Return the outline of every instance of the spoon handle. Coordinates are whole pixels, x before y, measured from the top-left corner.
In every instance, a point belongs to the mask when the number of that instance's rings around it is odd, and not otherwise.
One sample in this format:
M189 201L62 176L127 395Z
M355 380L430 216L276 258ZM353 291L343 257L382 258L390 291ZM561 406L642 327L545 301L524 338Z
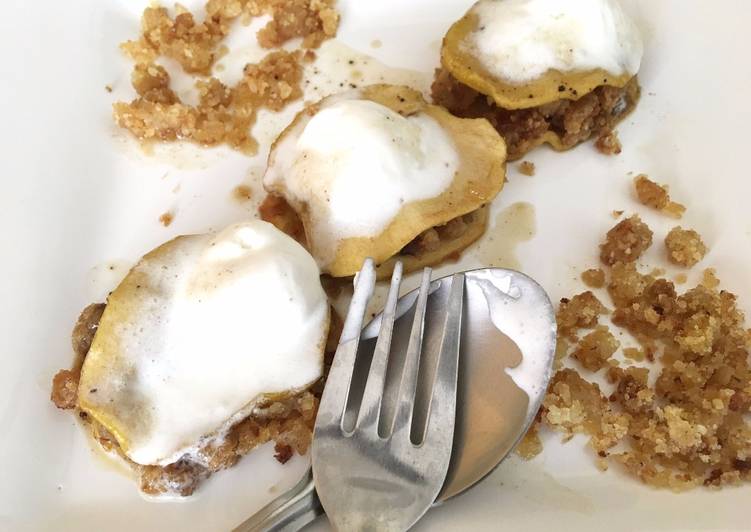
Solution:
M320 516L325 514L316 492L311 469L309 469L296 486L282 494L233 530L233 532L297 532Z

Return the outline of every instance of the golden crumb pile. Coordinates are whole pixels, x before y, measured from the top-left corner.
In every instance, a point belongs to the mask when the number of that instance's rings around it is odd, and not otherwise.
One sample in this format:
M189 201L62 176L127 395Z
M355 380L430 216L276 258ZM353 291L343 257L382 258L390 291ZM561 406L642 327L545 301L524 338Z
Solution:
M621 345L606 326L598 325L593 331L589 333L580 340L571 355L585 368L591 371L597 371L608 365L612 357Z
M598 268L591 268L593 269L588 269L581 273L581 277L584 283L588 286L592 288L600 288L604 286L605 282L605 273L602 269Z
M299 62L300 51L290 52L281 50L270 53L260 63L246 65L243 78L233 87L227 87L214 77L196 81L196 86L199 92L199 104L194 106L183 103L171 89L169 75L162 67L154 64L136 66L132 75L132 83L139 97L129 103L121 102L114 103L114 116L118 125L127 129L139 139L168 141L180 139L192 141L205 146L224 144L251 154L257 149L257 144L250 131L260 107L279 111L289 102L301 97L302 68Z
M667 187L656 183L652 181L644 174L640 174L634 180L635 189L638 200L644 205L661 211L675 218L681 218L686 209L682 204L671 201Z
M239 17L249 18L269 13L273 18L258 34L259 43L266 48L277 47L291 39L302 36L304 48L318 47L322 41L335 35L340 20L331 0L208 0L204 21L198 22L193 14L178 5L174 19L165 8L146 8L141 19L142 35L138 40L125 42L120 47L136 62L131 81L139 96L132 102L115 102L113 111L115 122L141 140L187 140L206 146L225 144L250 154L256 153L257 145L249 132L259 109L281 110L286 104L301 97L302 62L313 55L279 50L269 53L260 63L245 65L242 79L233 87L227 87L214 77L200 77L195 80L200 102L195 106L183 103L170 87L170 76L155 61L161 56L176 60L185 72L201 76L208 76L217 58L227 50L220 44L228 33L232 21Z
M159 218L159 222L164 226L167 227L171 224L174 219L174 214L170 212L166 212L162 214L161 214Z
M597 465L602 469L615 462L627 472L651 486L682 490L702 485L718 487L751 480L751 425L747 420L751 407L751 369L750 365L751 331L745 326L743 313L736 307L736 296L724 290L718 291L714 271L706 270L703 283L679 295L670 280L639 272L634 262L614 261L607 270L607 290L613 302L612 323L629 331L641 346L622 349L626 363L619 364L611 358L619 344L606 326L596 324L605 307L590 291L562 300L557 316L559 327L559 364L567 357L570 343L575 342L572 355L582 372L569 368L560 369L553 377L538 417L539 421L520 445L519 454L529 459L543 448L537 433L540 424L564 432L567 438L582 432L590 437L590 446L597 456ZM632 232L619 230L607 235L614 250L633 247ZM587 371L603 370L611 391L607 392L581 375ZM579 329L593 329L578 340ZM629 361L639 361L644 367L631 366Z
M570 338L576 338L576 329L587 328L594 328L598 321L600 315L609 313L608 310L591 291L587 291L570 298L563 298L560 303L556 318L558 327L558 333L559 337Z
M518 166L519 172L527 176L534 176L536 169L535 164L529 161L522 161Z
M120 46L136 63L150 63L160 56L168 57L178 62L185 72L209 76L212 65L222 52L220 44L229 32L231 23L238 17L248 19L266 14L273 16L266 26L259 31L257 36L259 44L265 48L276 48L294 38L303 37L303 48L316 48L325 40L334 36L338 28L339 14L333 6L335 0L209 0L205 7L205 16L203 22L197 22L194 14L177 4L175 18L171 17L167 9L162 7L149 7L144 10L141 20L141 37L135 41L127 41Z
M678 226L670 231L665 239L665 243L668 253L668 259L674 264L687 267L692 267L701 260L707 252L707 248L700 236L696 231Z
M618 262L634 262L651 245L653 234L647 225L643 223L638 215L634 215L617 224L607 233L605 242L600 247L600 259L606 265L611 266Z
M615 155L620 154L622 150L622 146L616 131L611 130L598 137L598 138L595 142L596 149L601 153L605 155Z

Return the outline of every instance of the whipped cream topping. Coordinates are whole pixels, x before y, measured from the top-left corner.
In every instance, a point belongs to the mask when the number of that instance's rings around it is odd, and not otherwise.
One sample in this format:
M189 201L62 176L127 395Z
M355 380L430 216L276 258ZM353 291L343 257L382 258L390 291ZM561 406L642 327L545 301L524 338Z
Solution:
M319 279L319 269L310 255L298 243L268 223L257 220L228 227L217 234L180 237L143 259L128 276L137 276L139 288L105 310L119 316L116 326L107 331L100 329L83 369L84 390L95 389L96 393L87 394L85 404L95 417L100 408L110 413L113 404L130 459L141 464L168 464L191 452L202 439L226 430L228 426L251 413L259 395L300 391L315 381L322 375L322 355L328 329L329 307ZM121 370L106 370L95 383L86 377L88 364L109 364ZM103 332L118 345L117 353L102 353L97 341Z
M282 190L288 201L307 204L312 228L308 228L315 237L310 244L317 261L323 268L333 258L339 241L351 237L374 237L380 234L398 214L403 204L440 196L450 185L459 164L459 156L451 138L436 120L424 113L404 117L385 106L369 100L357 99L356 92L347 97L340 96L328 101L313 117L285 135L272 152L263 183L270 190Z
M534 80L549 70L564 72L593 70L599 68L615 76L634 74L638 71L643 53L643 44L638 29L616 0L479 0L470 11L478 17L476 28L470 35L467 43L471 50L492 74L510 83L518 84Z

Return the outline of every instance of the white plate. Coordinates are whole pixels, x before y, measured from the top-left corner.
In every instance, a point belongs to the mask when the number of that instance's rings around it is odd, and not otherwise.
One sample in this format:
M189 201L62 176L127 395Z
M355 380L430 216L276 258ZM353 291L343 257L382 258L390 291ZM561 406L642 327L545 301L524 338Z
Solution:
M244 459L239 467L213 476L193 499L182 503L153 503L142 499L132 481L99 457L70 415L57 411L48 399L51 376L70 362L69 332L81 307L103 296L133 260L155 245L179 233L207 231L254 214L254 202L242 205L231 199L231 189L242 181L253 184L256 200L261 197L257 182L267 144L295 109L276 117L262 116L257 130L264 144L258 158L251 159L225 149L166 148L149 157L111 123L110 104L131 94L128 62L117 52L117 43L137 35L138 17L146 1L15 2L6 2L0 23L3 174L0 285L3 367L0 373L0 530L222 530L233 526L293 482L307 464L302 458L280 467L266 448ZM657 243L649 253L649 264L663 265L660 241L671 222L637 205L631 196L629 172L647 172L660 182L669 183L675 198L689 206L683 224L697 228L712 248L702 265L716 267L724 285L741 296L741 306L751 311L751 218L747 206L751 185L746 164L751 74L746 56L751 46L751 4L742 0L641 0L628 3L645 33L647 50L641 75L645 95L635 113L618 129L625 149L619 157L602 157L588 144L561 155L541 148L527 158L537 163L537 174L530 179L510 168L508 184L492 209L499 214L516 202L533 203L536 232L532 238L509 237L521 224L505 224L497 213L488 235L459 265L514 264L514 253L525 272L542 282L554 300L581 289L578 272L596 264L598 240L612 224L611 209L640 212L655 230ZM598 473L579 438L562 447L554 435L541 456L529 464L512 458L473 491L433 511L416 528L420 530L667 529L748 529L749 486L715 492L699 490L680 495L648 489L616 472ZM385 70L371 64L362 67L368 79L428 83L444 30L472 1L428 0L366 2L342 0L340 41L391 65L421 72ZM241 29L230 37L231 53L224 76L236 76L242 63L259 57L248 29ZM176 221L166 229L158 223L159 214L174 209ZM322 50L321 61L342 56L341 46ZM340 78L318 81L320 93L335 87ZM503 242L523 239L516 248Z

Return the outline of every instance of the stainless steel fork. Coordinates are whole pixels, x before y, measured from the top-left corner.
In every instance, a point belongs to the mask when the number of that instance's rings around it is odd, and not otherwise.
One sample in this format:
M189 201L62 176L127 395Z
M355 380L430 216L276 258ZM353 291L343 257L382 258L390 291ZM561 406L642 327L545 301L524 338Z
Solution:
M339 344L319 407L312 448L312 465L316 488L322 504L332 524L337 530L348 531L370 530L401 531L409 529L432 505L442 486L450 461L455 421L457 377L464 295L464 273L454 275L443 321L425 338L425 314L430 288L430 269L424 270L407 347L403 369L395 386L389 364L402 269L401 262L395 267L378 335L361 398L353 385L366 307L373 293L376 278L374 262L368 258L359 274ZM433 358L433 363L421 363L421 358ZM432 375L424 375L426 368L432 368ZM423 382L430 391L421 388Z

